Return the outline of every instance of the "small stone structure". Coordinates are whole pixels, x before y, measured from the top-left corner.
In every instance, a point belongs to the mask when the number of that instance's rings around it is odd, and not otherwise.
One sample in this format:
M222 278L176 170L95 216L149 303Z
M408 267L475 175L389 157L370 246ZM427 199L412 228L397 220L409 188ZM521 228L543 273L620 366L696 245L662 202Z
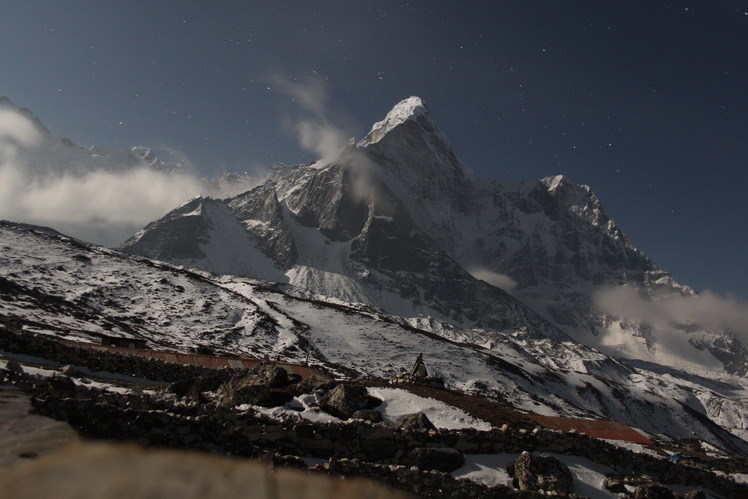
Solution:
M389 380L389 384L407 383L418 384L438 389L444 389L445 387L443 378L432 376L428 376L428 372L424 362L422 354L419 354L413 366L410 371L394 374Z

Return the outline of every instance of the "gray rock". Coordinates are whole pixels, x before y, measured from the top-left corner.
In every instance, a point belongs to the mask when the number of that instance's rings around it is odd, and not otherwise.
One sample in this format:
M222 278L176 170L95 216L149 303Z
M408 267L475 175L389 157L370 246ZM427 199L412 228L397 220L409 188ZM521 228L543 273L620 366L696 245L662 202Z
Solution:
M515 488L525 491L537 491L542 490L559 494L568 494L573 492L573 478L568 468L557 459L549 455L533 455L525 450L515 461L513 465L513 479Z
M365 409L369 403L369 397L366 387L358 385L339 384L328 393L320 402L319 407L326 412L334 416L344 419L348 419L357 411L361 409Z
M218 401L220 404L232 407L237 405L246 404L256 404L266 399L270 396L270 388L266 383L266 379L251 373L245 376L233 378L220 387L218 391Z
M276 388L284 386L288 383L288 373L285 369L278 367L274 362L264 361L253 369L254 373L261 378L263 378L266 384L271 388Z
M417 431L436 430L436 428L426 415L423 413L418 413L416 414L410 415L398 422L397 427L404 430L413 431Z
M269 361L265 361L243 375L235 376L218 388L219 403L230 406L245 404L259 404L269 400L273 394L273 400L288 400L287 396L279 397L278 390L288 384L288 374L286 370Z

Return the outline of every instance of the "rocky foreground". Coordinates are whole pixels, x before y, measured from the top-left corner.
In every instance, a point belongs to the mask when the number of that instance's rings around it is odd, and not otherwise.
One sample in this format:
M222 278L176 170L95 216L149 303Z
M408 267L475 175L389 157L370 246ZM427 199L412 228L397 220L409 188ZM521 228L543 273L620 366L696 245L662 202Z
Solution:
M467 412L490 421L492 430L439 430L422 414L401 420L395 428L382 421L377 401L367 394L366 385L381 385L383 381L363 380L342 383L322 376L301 380L267 361L254 369L217 369L175 364L64 345L49 337L33 335L6 321L0 332L0 383L24 392L30 399L37 414L68 423L84 439L128 441L147 447L198 451L207 455L230 456L243 460L260 458L273 467L294 468L316 475L363 477L424 497L529 497L541 494L576 497L569 469L554 456L577 456L608 467L614 472L607 477L607 490L622 497L681 497L671 489L693 488L685 497L705 497L700 489L726 497L747 497L748 487L734 480L748 471L748 460L742 457L708 454L693 442L681 442L682 447L654 447L644 453L575 432L563 432L536 427L530 419L509 408L442 389L404 383L398 386L461 405ZM509 470L514 487L485 484L453 477L450 473L464 465L466 456L482 454L519 454ZM295 417L270 417L259 412L262 407L292 406L294 398L307 394L317 395L319 409L340 419L332 422L318 422ZM22 450L24 460L32 460L49 449L42 447ZM688 453L675 463L666 458L676 452Z

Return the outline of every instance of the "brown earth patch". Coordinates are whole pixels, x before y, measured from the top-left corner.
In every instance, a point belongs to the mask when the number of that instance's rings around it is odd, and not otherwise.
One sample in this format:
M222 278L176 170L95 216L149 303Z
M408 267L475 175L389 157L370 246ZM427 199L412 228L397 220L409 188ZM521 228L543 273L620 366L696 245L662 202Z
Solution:
M505 424L517 428L524 428L531 429L537 426L537 423L527 416L505 405L472 395L468 395L448 390L443 390L410 383L389 384L385 382L371 381L366 380L359 383L371 387L378 387L401 388L419 396L435 399L460 409L475 418L483 420L498 428Z

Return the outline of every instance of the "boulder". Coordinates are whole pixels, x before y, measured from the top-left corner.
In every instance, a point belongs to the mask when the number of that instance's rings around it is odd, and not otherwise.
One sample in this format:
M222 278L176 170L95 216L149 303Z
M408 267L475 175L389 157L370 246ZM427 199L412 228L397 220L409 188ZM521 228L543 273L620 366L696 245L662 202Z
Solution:
M259 377L264 379L266 384L271 388L276 388L286 386L288 383L288 373L285 369L278 367L274 362L264 361L254 368L253 371Z
M426 415L423 413L416 413L405 418L398 422L397 427L407 431L419 431L436 430L436 428Z
M233 378L220 387L218 394L219 396L218 402L221 404L232 407L243 404L256 404L268 398L270 394L270 388L260 379L254 376L239 378Z
M515 461L510 472L513 476L514 487L524 491L537 491L541 490L558 494L569 494L573 492L573 477L567 466L557 459L547 454L539 455L533 455L525 450Z
M370 402L366 386L345 384L339 384L328 393L319 403L319 407L326 412L342 419L349 419L357 410L366 409Z
M313 375L308 378L295 385L294 389L295 395L308 394L316 392L321 392L326 393L337 385L335 382L329 379L317 375Z
M683 499L706 499L706 495L703 490L694 490L683 494Z
M23 373L24 371L23 367L16 361L14 360L9 360L6 364L6 369L9 371L17 373Z
M242 375L235 376L218 388L219 403L228 406L234 406L244 404L259 404L268 406L281 405L291 397L279 393L288 383L288 375L286 370L269 361L265 361Z

